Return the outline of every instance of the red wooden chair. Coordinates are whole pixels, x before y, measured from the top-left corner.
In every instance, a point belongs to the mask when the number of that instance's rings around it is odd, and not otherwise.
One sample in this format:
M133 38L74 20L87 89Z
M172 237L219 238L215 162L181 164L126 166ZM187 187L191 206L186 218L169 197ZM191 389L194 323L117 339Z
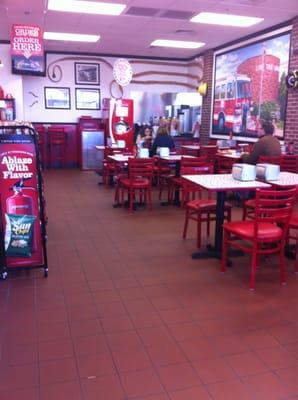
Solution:
M295 272L298 273L298 212L293 212L290 219L289 225L289 229L287 237L287 244L289 245L291 241L294 241L296 243L295 256Z
M45 169L47 166L47 158L46 154L47 152L46 133L46 129L42 126L40 126L36 128L36 130L38 134L38 142L39 154L41 161L42 168Z
M200 173L200 167L207 164L207 156L197 157L192 157L182 156L180 162L180 176L175 176L171 177L169 181L169 202L173 203L174 196L174 192L178 190L182 192L181 206L183 207L186 204L184 203L190 199L188 197L191 192L195 195L195 192L200 192L199 186L193 184L187 183L181 176L182 175L192 175Z
M144 201L147 205L148 209L152 209L151 191L152 187L153 170L153 166L154 160L151 158L130 158L128 162L128 177L120 178L119 183L119 188L121 195L121 205L124 206L124 194L127 193L128 195L129 207L129 211L132 212L134 200L136 199L138 194L140 202Z
M267 163L279 165L281 166L282 162L282 157L281 155L279 156L260 156L258 160L258 163Z
M255 199L249 199L243 202L243 207L242 220L250 219L254 219ZM258 162L259 163L267 163L279 165L281 168L282 162L282 156L260 156Z
M257 189L256 194L255 203L254 220L228 222L223 225L224 232L222 258L221 268L222 272L226 271L228 248L233 247L247 253L251 253L251 268L250 289L254 291L255 285L255 279L257 264L261 255L279 253L280 275L280 279L281 283L285 284L285 265L284 252L289 223L290 218L296 198L296 188L285 190Z
M281 171L291 172L296 173L298 172L298 156L296 155L284 155L282 156L281 167Z
M116 148L106 147L104 152L103 169L103 183L107 185L112 183L114 180L119 174L123 169L123 165L120 165L122 164L116 162L108 157L110 155L123 154L129 154L129 153L128 149L124 148Z
M235 160L224 156L225 155L216 155L216 173L221 174L230 174L232 170L232 167L235 162Z
M206 198L203 199L201 196L202 188L201 190L197 184L196 186L200 193L200 198L192 200L187 202L185 208L186 210L185 215L185 219L183 231L183 239L186 239L189 221L192 220L197 223L197 247L201 249L201 229L202 223L207 222L207 236L211 235L210 234L210 222L216 221L216 200L211 199L210 195ZM213 174L213 164L206 164L196 167L196 174ZM226 202L225 207L225 212L224 219L231 222L231 214L232 206ZM193 186L187 186L187 182L183 192L185 192L188 190L193 191ZM189 197L186 193L185 198Z
M66 161L66 141L67 137L64 128L55 128L50 127L48 130L49 153L49 163L52 168L54 166L56 162L60 162L62 169L65 165Z
M161 200L162 196L163 189L166 188L168 189L168 202L170 201L169 198L169 183L171 179L175 176L175 163L173 163L173 161L163 159L159 157L154 157L154 173L157 189L158 187L159 195L159 200Z

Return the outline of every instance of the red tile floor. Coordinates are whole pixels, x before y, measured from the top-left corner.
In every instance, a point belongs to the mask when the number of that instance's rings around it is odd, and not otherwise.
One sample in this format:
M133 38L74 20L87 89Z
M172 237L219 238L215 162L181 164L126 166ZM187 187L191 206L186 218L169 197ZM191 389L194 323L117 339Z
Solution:
M155 198L153 212L142 209L131 215L125 209L113 209L113 189L97 185L98 179L94 172L66 171L47 171L45 175L48 217L49 276L46 280L40 270L11 274L7 280L0 283L0 356L0 400L174 400L288 400L298 398L298 279L293 273L293 260L287 260L287 286L281 288L278 282L278 263L275 257L264 260L257 277L256 292L251 294L248 289L249 275L248 258L238 258L225 275L220 274L218 260L195 261L190 258L195 246L194 228L190 232L190 238L183 242L181 237L184 213L180 209L160 206ZM241 214L236 208L233 212L235 218Z

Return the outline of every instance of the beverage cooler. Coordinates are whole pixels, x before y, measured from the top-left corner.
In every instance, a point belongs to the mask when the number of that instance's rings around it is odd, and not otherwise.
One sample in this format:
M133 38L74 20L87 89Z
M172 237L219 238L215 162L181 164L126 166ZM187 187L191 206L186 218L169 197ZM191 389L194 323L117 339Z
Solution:
M107 136L110 138L112 144L125 144L125 147L132 148L134 136L133 101L132 99L124 99L104 98L103 101L103 116L105 120Z
M3 121L11 121L15 120L16 116L15 109L15 99L11 98L1 98L0 96L0 120Z
M81 117L78 124L79 138L79 152L80 168L83 170L102 170L103 164L104 147L106 143L105 137L104 126L100 118L85 117Z

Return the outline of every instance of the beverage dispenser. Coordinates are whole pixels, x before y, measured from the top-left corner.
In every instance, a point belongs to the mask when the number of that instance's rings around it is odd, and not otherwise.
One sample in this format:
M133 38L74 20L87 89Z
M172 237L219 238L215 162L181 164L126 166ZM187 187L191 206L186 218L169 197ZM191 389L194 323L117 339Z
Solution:
M129 99L124 99L104 98L103 101L103 114L105 121L106 119L108 137L111 139L112 144L123 143L125 140L125 146L132 149L133 143L134 130L133 111L133 100Z

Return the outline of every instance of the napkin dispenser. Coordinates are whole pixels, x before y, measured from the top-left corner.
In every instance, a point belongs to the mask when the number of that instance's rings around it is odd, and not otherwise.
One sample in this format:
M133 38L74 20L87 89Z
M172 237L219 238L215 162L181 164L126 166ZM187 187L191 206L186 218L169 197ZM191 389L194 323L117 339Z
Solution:
M265 180L276 180L279 178L280 170L280 166L278 165L267 163L256 164L256 175L258 179Z
M238 164L233 164L232 171L232 177L237 180L244 181L252 181L256 179L256 166L254 165L243 163L236 163Z
M141 148L140 150L139 148L138 157L139 158L148 158L149 156L149 149L147 148Z
M157 153L162 157L166 157L170 155L170 151L168 147L160 147L156 150L158 150Z

